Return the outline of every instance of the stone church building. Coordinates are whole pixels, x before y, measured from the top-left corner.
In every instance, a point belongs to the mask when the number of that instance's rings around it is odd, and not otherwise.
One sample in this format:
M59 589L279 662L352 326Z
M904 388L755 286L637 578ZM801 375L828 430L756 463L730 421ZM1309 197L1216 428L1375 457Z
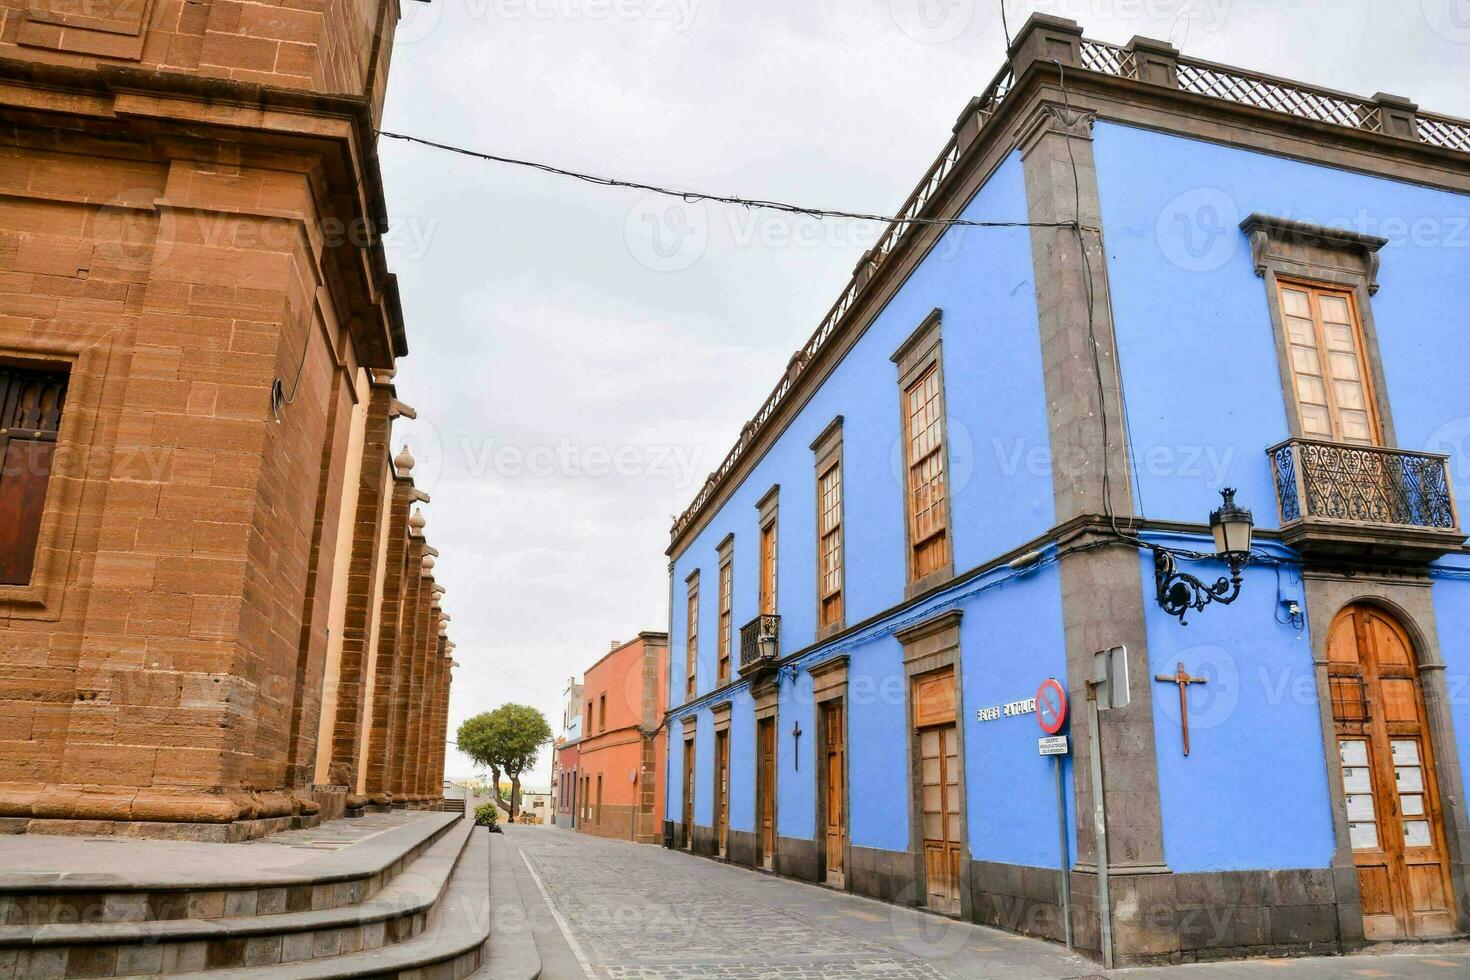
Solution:
M345 0L285 5L183 0L112 0L76 5L0 0L0 650L0 819L8 830L239 839L369 806L420 805L441 795L452 648L427 540L410 456L390 449L394 419L415 413L395 396L394 363L409 352L397 288L380 240L387 223L375 143L398 7L396 0Z

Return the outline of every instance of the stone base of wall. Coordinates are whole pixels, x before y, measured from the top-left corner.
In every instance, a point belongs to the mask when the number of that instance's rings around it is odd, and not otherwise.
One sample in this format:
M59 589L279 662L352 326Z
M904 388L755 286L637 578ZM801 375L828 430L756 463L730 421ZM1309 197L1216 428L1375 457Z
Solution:
M1355 889L1349 905L1340 905L1333 869L1292 869L1288 870L1111 875L1109 881L1113 918L1115 960L1118 965L1149 965L1267 956L1323 955L1350 951L1364 945ZM973 920L1002 930L1060 941L1064 938L1059 872L1050 869L977 861L969 865ZM1096 955L1100 952L1095 873L1073 870L1070 879L1074 944L1078 950Z
M21 818L0 818L0 833L81 836L109 836L139 839L175 840L211 843L237 843L261 838L285 831L315 827L321 822L321 816L313 814L276 817L220 823L209 823Z
M847 879L852 892L895 904L911 906L921 905L923 899L915 879L915 859L912 853L867 848L851 845L848 850Z
M600 807L594 807L594 812L586 816L578 823L577 831L597 836L616 839L631 840L635 839L634 830L636 811L632 805L604 805Z
M346 785L326 784L313 784L310 788L310 797L318 806L320 819L324 821L340 818L346 814L349 789Z
M692 845L690 849L695 853L713 857L718 856L718 840L714 828L695 824L693 830Z
M813 840L777 837L777 874L817 884L821 879L820 857L817 842Z
M756 868L759 864L757 836L752 832L739 831L732 829L727 832L726 849L726 860L730 863L736 864L749 868Z

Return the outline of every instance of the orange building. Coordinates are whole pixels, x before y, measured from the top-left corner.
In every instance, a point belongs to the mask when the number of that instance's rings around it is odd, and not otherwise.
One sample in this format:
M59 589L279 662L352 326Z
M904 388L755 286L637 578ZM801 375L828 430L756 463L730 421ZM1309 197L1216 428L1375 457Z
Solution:
M668 636L660 632L643 632L627 642L613 644L612 650L587 671L583 683L581 738L577 746L576 828L583 832L650 843L659 841L664 791L662 778L666 739L661 724L666 705Z

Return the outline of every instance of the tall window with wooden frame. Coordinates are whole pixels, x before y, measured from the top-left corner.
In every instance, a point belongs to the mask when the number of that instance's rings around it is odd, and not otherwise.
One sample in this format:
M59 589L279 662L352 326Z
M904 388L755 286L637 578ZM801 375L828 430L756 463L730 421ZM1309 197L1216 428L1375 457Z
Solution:
M946 424L940 337L940 311L936 309L892 357L899 369L902 436L904 442L909 594L916 594L953 575L948 480Z
M686 700L692 700L697 694L698 630L699 604L699 574L696 570L686 581L686 667L685 690Z
M773 488L758 505L759 516L759 614L764 615L775 615L777 611L778 558L777 551L777 512L778 488Z
M19 367L0 363L0 585L29 585L34 572L44 507L69 380L65 371Z
M842 459L842 416L837 416L811 446L815 456L816 492L818 637L823 637L841 629L844 621L844 534L843 525L844 501Z
M1362 324L1353 290L1280 277L1277 282L1298 421L1304 438L1365 445L1381 445L1382 433L1375 407Z
M717 686L722 686L730 681L733 638L732 602L733 598L733 536L729 536L720 546L719 553L717 670Z

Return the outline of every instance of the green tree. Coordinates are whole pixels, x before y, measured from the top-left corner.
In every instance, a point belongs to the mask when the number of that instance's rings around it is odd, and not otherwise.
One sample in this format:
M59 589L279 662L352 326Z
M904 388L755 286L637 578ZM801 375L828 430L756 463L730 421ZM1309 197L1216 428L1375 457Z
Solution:
M504 772L511 782L510 819L514 820L518 814L521 794L519 777L528 769L534 766L540 747L550 742L552 737L551 729L542 713L528 705L506 704L490 712L480 714L466 721L457 732L457 747L475 761L491 768L497 797L500 773Z
M490 786L493 800L497 805L500 799L500 787L501 771L498 759L495 755L496 741L492 731L495 724L491 712L483 712L466 720L457 730L456 747L478 765L488 768L491 774Z

